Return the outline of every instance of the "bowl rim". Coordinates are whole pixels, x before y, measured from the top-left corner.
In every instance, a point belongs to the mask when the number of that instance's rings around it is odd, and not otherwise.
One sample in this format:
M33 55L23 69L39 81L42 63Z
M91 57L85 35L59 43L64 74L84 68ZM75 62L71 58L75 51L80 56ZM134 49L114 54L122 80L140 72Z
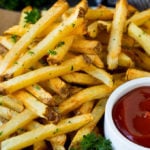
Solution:
M115 89L111 94L108 99L106 104L104 118L105 118L104 123L104 127L106 121L108 125L109 123L109 128L110 128L112 132L114 132L113 136L118 136L118 137L120 141L129 145L135 149L142 150L149 150L150 148L145 147L137 144L133 142L128 139L121 133L120 132L117 128L113 120L112 115L112 110L114 105L122 96L131 91L134 89L139 88L137 87L149 86L150 88L150 77L141 77L143 78L139 78L128 81L124 83ZM104 131L104 135L105 133L107 131Z

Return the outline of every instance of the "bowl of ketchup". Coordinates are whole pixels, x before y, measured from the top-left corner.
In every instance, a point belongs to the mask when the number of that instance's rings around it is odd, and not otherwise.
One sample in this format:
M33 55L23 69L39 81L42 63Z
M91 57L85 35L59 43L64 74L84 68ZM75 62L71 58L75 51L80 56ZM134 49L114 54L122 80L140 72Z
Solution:
M150 77L144 77L146 78L141 78L132 80L125 83L120 86L112 93L108 99L105 110L104 125L104 131L105 137L109 139L112 143L114 150L150 150Z

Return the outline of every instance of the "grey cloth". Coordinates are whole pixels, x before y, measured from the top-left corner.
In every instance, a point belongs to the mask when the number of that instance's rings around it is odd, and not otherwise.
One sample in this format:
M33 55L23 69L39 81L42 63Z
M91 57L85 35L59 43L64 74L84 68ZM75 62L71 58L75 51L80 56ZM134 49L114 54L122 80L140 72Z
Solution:
M135 7L140 10L144 10L145 9L150 8L150 0L128 0L129 4L133 5ZM117 0L95 0L97 4L103 3L108 5L109 6L115 6L115 4Z

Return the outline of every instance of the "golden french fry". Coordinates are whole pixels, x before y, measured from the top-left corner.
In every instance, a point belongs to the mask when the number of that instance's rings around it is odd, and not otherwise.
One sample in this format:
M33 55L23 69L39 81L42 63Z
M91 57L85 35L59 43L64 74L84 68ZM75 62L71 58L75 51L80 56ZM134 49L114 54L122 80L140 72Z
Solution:
M95 67L94 65L89 65L89 66L82 69L83 71L100 80L101 81L105 84L111 87L113 86L113 80L111 74L110 74L103 69Z
M81 85L95 85L103 83L102 82L88 74L84 73L77 72L73 72L75 73L67 74L60 77L67 82Z
M62 114L66 114L74 110L82 105L83 103L97 99L99 99L107 96L111 93L114 88L115 87L111 88L105 85L96 85L98 86L94 86L87 88L86 88L82 90L76 94L72 96L66 100L61 103L60 104L58 107L58 111Z
M121 66L131 68L129 67L134 67L134 62L129 56L122 52L121 52L118 59L118 65Z
M51 107L51 108L39 101L37 99L27 92L22 90L23 91L18 91L15 93L14 94L15 97L19 100L23 102L26 107L27 108L37 115L38 116L42 118L46 118L45 119L53 121L58 119L58 117L59 117L57 112Z
M33 113L27 109L24 110L24 111L19 114L15 116L10 120L6 123L1 126L0 127L0 134L1 132L0 140L4 140L5 139L10 135L16 131L20 128L24 126L34 119L37 118L37 115Z
M33 150L48 150L48 149L47 145L45 141L40 141L33 144Z
M36 84L26 87L26 90L34 96L39 100L45 104L49 105L50 106L54 106L55 104L54 98L53 98L51 94L44 89L39 85L37 84Z
M107 99L105 98L100 100L99 100L95 107L94 107L92 112L91 113L93 117L93 121L88 123L88 124L83 127L77 131L77 132L73 138L73 140L72 140L70 145L69 148L77 148L78 144L82 141L84 135L86 135L92 132L92 131L96 126L96 125L103 115L104 114L106 101Z
M95 54L100 55L100 53L102 50L102 46L100 42L96 40L90 40L82 39L78 38L80 39L75 39L73 43L72 44L71 48L69 49L73 52L79 53L90 54Z
M65 38L59 43L63 46L58 46L53 50L49 51L49 55L47 59L48 62L51 66L51 64L60 63L63 59L66 54L71 46L72 42L73 42L74 36L69 36Z
M143 77L150 77L150 72L137 69L131 68L129 68L126 73L126 77L125 75L126 80L130 80Z
M92 22L92 23L88 25L87 30L88 36L92 38L93 38L97 37L98 33L98 21L94 21L96 22Z
M58 66L48 66L37 69L24 74L18 76L8 80L0 83L0 93L4 94L9 93L15 92L16 91L20 89L36 83L42 81L52 78L69 73L76 71L81 70L81 68L86 67L88 64L85 59L87 59L86 58L82 56L78 56L76 57L66 61L62 64ZM35 76L36 74L36 78Z
M106 21L108 22L99 20L98 23L98 28L100 31L105 30L106 32L110 32L111 28L111 22Z
M63 120L56 125L50 124L40 127L31 131L29 131L23 134L7 139L3 141L2 140L1 147L4 150L8 150L20 149L28 146L33 144L34 143L45 139L49 137L53 137L62 134L74 131L80 128L84 125L91 121L92 121L93 118L91 114L83 114L85 115L81 115L70 118Z
M114 17L112 23L111 32L109 41L108 46L108 53L107 60L108 68L111 70L116 69L118 65L118 58L121 51L121 42L123 34L124 26L126 20L127 14L127 1L125 0L120 0L116 5L116 7Z
M139 12L136 13L131 17L127 20L126 25L131 24L129 23L133 23L137 25L138 26L142 25L143 24L148 20L150 19L150 9L149 9Z
M53 78L44 82L44 83L48 89L52 90L53 91L59 95L63 98L67 98L70 93L69 90L69 85L64 82L64 81L57 77L55 78Z
M24 106L18 102L17 102L15 98L14 98L10 95L6 96L2 96L0 97L0 101L1 105L6 106L11 109L17 112L22 112L24 110Z
M85 17L87 18L85 19L92 20L112 20L113 19L114 11L115 10L105 7L98 7L100 8L92 9L94 8L89 8L87 12Z
M6 120L10 120L11 118L17 114L18 113L13 110L11 110L11 109L4 106L0 106L0 117L2 117L6 119Z
M1 64L0 65L0 74L4 73L4 70L5 72L7 68L14 64L16 60L20 55L22 53L24 53L27 47L36 36L41 32L48 26L53 22L55 21L57 17L61 15L68 7L68 6L67 2L62 1L64 0L59 0L58 2L53 5L53 7L52 7L48 10L46 15L45 15L36 22L30 29L27 33L23 35L20 39L11 49L5 56Z
M131 23L128 28L128 32L129 36L130 36L136 40L141 46L142 48L143 46L143 48L148 55L150 55L150 45L149 47L150 39L150 35L145 32L139 27L133 23Z

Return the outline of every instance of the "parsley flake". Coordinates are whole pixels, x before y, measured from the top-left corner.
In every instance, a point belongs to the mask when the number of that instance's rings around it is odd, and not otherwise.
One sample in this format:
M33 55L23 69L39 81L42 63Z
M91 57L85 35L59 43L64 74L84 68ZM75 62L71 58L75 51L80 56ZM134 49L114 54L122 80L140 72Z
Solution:
M27 52L32 55L34 54L34 52L30 50L30 51Z
M3 133L3 131L0 131L0 137Z
M11 35L11 39L15 44L17 41L17 35Z
M57 53L57 52L53 50L49 50L48 53L50 55L56 55Z
M56 46L56 48L60 47L66 43L64 41L60 41Z
M26 24L27 23L35 24L41 16L40 12L37 8L33 8L32 11L28 12L25 12L26 16L25 17Z

